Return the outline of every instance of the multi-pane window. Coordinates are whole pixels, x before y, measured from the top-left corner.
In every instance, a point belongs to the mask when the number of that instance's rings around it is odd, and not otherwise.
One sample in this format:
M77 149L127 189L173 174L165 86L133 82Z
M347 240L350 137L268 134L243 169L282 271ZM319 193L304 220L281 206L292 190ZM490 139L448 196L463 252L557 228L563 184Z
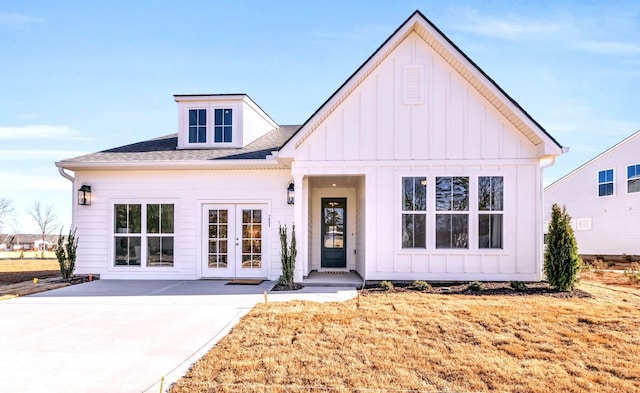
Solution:
M189 143L206 143L207 141L206 135L207 123L207 113L206 109L191 109L188 111L189 117Z
M435 190L436 220L436 248L468 248L469 208L469 177L436 177Z
M426 248L426 188L427 182L426 177L402 177L402 248Z
M232 142L232 109L228 108L224 109L214 109L214 143L223 143Z
M598 171L598 196L606 196L613 195L614 191L614 173L613 169L609 169L605 170Z
M209 231L208 238L209 245L208 256L208 268L226 268L228 264L228 260L227 255L228 251L229 235L228 231L229 227L229 219L228 210L224 209L209 209L208 227Z
M141 204L116 204L114 210L115 250L115 266L140 266L142 261L141 248L142 233L141 228Z
M114 204L114 243L115 247L114 266L142 266L145 260L147 266L151 267L160 266L173 266L174 244L173 234L174 230L174 204L168 204ZM141 224L146 221L146 225Z
M173 266L174 244L174 204L147 204L147 266Z
M627 193L633 193L640 192L640 164L634 164L636 165L631 165L627 167Z
M478 231L479 241L478 246L480 249L503 248L503 198L504 182L502 176L482 176L478 178L478 208L479 212L478 219Z
M260 269L262 266L262 209L242 209L242 268L255 269Z

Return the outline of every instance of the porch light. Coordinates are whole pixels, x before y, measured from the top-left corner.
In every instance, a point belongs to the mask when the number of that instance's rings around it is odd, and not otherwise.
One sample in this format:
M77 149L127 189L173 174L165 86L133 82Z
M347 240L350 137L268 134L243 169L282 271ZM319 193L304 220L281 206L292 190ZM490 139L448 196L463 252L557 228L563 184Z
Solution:
M294 188L294 183L292 182L290 182L287 189L287 203L290 204L294 204L294 199L295 195Z
M91 205L91 186L85 184L84 183L78 191L78 204L81 205Z

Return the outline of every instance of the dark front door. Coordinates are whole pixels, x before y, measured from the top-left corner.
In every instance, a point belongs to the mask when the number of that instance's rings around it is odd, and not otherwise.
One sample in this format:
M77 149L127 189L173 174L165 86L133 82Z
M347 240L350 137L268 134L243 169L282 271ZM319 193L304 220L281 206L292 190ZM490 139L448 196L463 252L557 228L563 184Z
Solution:
M346 219L346 198L322 198L322 217L321 240L321 268L346 268Z

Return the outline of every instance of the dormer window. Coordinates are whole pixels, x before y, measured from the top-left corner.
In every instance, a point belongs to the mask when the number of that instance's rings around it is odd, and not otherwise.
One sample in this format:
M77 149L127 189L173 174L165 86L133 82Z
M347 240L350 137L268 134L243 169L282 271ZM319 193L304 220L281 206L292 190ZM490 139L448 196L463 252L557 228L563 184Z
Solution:
M232 108L225 108L223 109L214 109L214 143L228 143L232 142Z
M207 119L207 113L206 109L189 109L189 143L206 143L207 141L206 133Z

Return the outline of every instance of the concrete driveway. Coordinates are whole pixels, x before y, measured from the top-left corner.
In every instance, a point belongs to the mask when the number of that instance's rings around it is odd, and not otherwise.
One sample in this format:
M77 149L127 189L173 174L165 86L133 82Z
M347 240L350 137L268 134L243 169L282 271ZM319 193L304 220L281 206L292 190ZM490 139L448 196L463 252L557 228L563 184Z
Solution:
M245 314L259 302L264 301L264 293L275 284L267 281L259 285L225 285L227 281L191 281L103 280L72 286L34 295L0 302L0 392L159 392L161 378L165 377L164 388L184 374L193 362L205 354ZM269 294L269 301L282 301L297 298L320 301L345 300L355 295L354 288L305 288L302 292Z

